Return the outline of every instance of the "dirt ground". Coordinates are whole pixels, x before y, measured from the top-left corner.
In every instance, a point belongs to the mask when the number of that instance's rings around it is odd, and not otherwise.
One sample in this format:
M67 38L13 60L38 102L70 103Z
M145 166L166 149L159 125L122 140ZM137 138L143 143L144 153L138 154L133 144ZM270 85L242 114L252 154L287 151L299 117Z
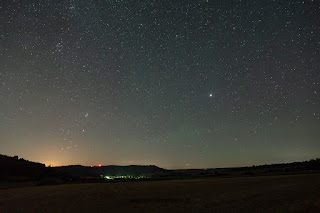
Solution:
M307 175L277 176L229 178L195 179L191 180L181 180L138 182L116 183L76 184L32 187L0 190L0 213L31 212L37 212L41 213L50 212L71 212L75 213L90 212L96 213L101 212L320 212L320 174Z

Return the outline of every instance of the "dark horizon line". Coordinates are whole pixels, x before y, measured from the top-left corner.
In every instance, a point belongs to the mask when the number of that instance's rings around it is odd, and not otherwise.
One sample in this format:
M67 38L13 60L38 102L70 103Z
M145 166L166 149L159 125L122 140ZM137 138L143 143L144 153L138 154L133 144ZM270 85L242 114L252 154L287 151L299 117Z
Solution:
M93 166L87 166L79 164L67 165L55 166L51 166L51 164L47 166L46 164L39 162L30 161L23 158L19 158L18 155L12 156L7 155L3 154L0 154L0 156L5 156L11 158L15 158L15 157L19 160L24 160L29 162L36 163L44 164L46 168L65 167L75 166L79 166L93 168L99 168L111 166L125 167L134 166L153 166L166 170L201 170L220 169L226 169L245 168L262 166L281 165L287 164L298 163L308 162L314 160L320 160L320 158L311 159L303 161L299 161L280 163L262 164L246 166L229 167L225 167L207 168L194 168L182 169L184 168L178 169L169 169L160 167L156 165L148 164L150 165L103 165L101 164Z

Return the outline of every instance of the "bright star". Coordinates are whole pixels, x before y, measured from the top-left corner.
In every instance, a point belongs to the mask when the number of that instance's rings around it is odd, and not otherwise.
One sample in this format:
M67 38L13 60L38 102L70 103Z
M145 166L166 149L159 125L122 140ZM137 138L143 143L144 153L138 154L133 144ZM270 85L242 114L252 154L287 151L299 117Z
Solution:
M213 94L211 93L210 92L209 97L213 97Z

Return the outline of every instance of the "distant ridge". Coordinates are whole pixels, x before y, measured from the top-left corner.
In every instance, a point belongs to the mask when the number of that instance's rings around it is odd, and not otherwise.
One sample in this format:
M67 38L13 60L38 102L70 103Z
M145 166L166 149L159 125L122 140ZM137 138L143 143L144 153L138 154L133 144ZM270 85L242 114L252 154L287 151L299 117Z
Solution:
M145 175L147 176L156 174L160 174L168 172L168 170L164 169L161 168L154 165L140 165L118 166L114 165L108 166L94 167L90 167L78 165L73 165L69 166L53 167L52 169L57 172L71 174L77 176L95 176L99 175L118 176L125 175L134 176L138 176Z
M92 167L79 165L75 165L55 167L47 167L43 164L26 160L17 156L12 157L0 154L0 180L11 180L15 181L32 180L39 180L45 178L56 178L69 181L72 180L85 180L94 178L97 180L101 180L101 176L110 176L117 177L122 176L131 177L144 176L150 178L159 179L164 178L179 179L195 177L237 176L250 175L268 175L291 174L309 173L320 172L320 158L314 159L308 161L278 164L263 165L246 167L226 168L200 169L187 169L167 170L154 165L137 165L119 166L115 165L103 166L96 166Z
M0 154L0 179L4 180L12 176L16 177L20 176L25 178L30 177L36 179L46 176L67 176L90 177L98 177L102 175L105 176L120 176L124 175L131 176L139 176L143 175L145 176L160 175L164 173L168 172L168 170L158 167L154 165L137 165L119 166L115 165L96 167L91 167L79 165L74 165L55 167L46 167L45 164L29 161L24 159L17 156L9 156Z

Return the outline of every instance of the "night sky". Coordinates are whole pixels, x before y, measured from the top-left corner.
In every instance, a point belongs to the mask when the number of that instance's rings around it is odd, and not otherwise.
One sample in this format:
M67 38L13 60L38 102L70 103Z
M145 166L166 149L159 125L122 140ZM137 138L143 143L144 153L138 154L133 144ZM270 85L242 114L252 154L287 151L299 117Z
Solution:
M91 165L129 165L133 164L156 165L165 168L203 168L228 167L309 160L320 156L320 0L297 1L245 0L224 1L220 0L97 0L69 1L43 0L1 1L0 54L0 154L14 155L53 166L74 164Z

